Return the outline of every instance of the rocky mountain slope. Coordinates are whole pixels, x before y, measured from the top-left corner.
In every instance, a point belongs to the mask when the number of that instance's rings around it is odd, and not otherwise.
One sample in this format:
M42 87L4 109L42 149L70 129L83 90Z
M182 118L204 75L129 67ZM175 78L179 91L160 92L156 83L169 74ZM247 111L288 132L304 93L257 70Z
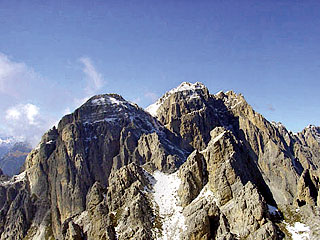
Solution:
M320 127L309 126L300 133L294 134L278 123L270 123L247 103L243 96L230 91L213 94L201 83L182 83L145 110L115 94L95 95L73 113L62 118L58 126L45 133L38 147L29 154L25 163L25 171L9 179L3 175L0 179L0 239L220 239L319 239L320 213L319 171L320 157Z

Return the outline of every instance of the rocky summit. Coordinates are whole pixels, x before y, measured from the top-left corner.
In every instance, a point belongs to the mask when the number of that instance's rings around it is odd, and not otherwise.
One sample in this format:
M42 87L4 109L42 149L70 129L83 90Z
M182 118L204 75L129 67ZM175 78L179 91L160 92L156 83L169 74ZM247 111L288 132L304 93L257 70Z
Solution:
M192 240L297 239L320 239L320 128L310 125L301 132L293 133L280 123L270 122L252 108L242 95L230 91L213 94L201 83L184 83L164 95L145 110L116 94L96 95L71 114L64 116L58 125L44 134L38 146L29 153L21 173L10 178L0 173L0 240L30 239L109 240L145 239L170 240L188 239Z

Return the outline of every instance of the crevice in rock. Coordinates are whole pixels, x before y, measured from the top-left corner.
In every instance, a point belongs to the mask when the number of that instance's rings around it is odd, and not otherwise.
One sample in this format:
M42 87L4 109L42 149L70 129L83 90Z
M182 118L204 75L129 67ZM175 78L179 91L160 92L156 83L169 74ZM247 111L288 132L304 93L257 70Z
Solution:
M215 239L215 237L217 234L218 229L220 225L219 218L220 220L219 216L209 216L210 233L210 239Z
M306 205L306 201L297 199L298 206L301 207L305 205Z
M310 174L309 170L306 174L305 179L306 186L308 186L310 190L310 195L316 203L317 199L318 193L317 189L312 180Z

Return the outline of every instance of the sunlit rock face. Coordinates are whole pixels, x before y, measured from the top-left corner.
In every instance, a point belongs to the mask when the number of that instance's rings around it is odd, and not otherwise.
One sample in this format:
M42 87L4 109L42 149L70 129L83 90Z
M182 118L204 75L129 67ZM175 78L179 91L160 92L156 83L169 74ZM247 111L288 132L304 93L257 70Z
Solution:
M201 83L184 83L171 90L145 110L115 94L96 95L72 113L63 117L57 126L44 134L40 143L28 156L24 165L26 169L20 174L11 178L0 173L0 239L222 239L281 239L285 236L289 237L295 226L305 226L303 234L310 238L317 236L317 215L319 211L319 182L320 132L318 127L309 126L300 133L292 133L279 123L269 122L261 115L253 110L242 95L231 91L213 94Z

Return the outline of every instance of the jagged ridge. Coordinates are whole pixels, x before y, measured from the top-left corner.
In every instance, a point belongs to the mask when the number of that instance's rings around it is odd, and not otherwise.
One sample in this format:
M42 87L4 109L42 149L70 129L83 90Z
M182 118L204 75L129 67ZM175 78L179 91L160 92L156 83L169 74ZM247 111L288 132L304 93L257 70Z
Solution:
M288 234L282 215L287 224L292 224L289 213L298 206L300 220L311 227L310 237L319 234L312 225L317 223L316 217L320 202L319 191L319 128L309 127L300 133L294 134L286 130L284 126L270 123L251 108L242 95L238 95L231 91L212 95L202 83L183 83L178 87L168 92L148 109L155 118L136 105L115 94L94 96L72 114L65 116L60 122L57 129L50 130L43 137L38 147L28 155L24 175L2 183L0 189L2 193L0 201L2 224L0 228L1 239L20 239L25 236L29 239L48 239L52 237L59 239L166 239L175 229L167 231L162 227L172 223L172 218L164 217L158 197L162 195L159 177L155 171L161 171L164 175L161 179L180 177L181 185L172 187L172 195L179 199L180 208L168 214L184 217L184 224L179 222L179 229L184 231L175 234L185 239L279 239ZM19 215L13 214L12 209L18 209Z

